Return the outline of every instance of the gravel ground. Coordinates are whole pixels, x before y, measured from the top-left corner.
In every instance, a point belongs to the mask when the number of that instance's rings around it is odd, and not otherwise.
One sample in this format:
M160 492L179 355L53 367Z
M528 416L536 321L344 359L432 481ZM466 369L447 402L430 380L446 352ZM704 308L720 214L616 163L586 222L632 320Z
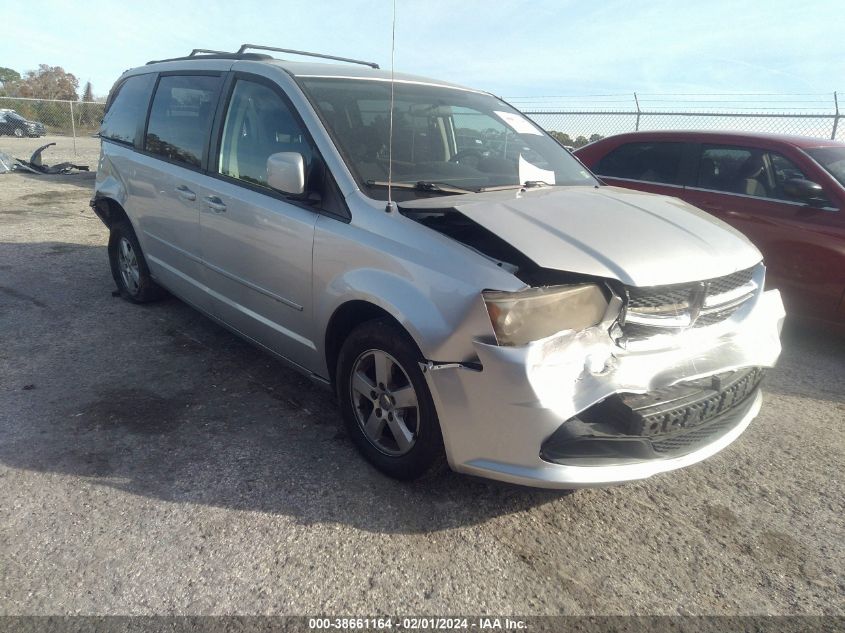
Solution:
M0 178L0 614L460 614L845 614L845 488L842 484L845 459L845 345L841 339L789 328L781 363L768 379L767 396L760 416L733 446L702 464L636 484L566 494L508 486L452 474L425 483L401 484L385 478L360 459L338 425L338 415L330 395L215 325L175 299L140 307L115 298L106 258L106 230L88 209L94 175L43 177L13 174Z

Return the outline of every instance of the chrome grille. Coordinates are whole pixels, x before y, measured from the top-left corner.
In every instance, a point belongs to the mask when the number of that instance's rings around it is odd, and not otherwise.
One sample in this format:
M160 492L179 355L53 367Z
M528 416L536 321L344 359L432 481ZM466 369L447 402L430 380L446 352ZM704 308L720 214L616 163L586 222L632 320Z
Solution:
M633 287L628 290L629 299L628 304L629 309L634 310L641 308L655 308L673 304L686 304L689 297L689 285L686 284L678 286L673 286L646 288L639 288Z
M731 317L745 302L754 297L762 284L763 266L759 264L759 275L754 275L758 270L757 266L742 270L725 276L689 283L649 287L627 287L625 324L622 329L627 339L643 339L654 335L676 332L689 327L706 327L723 321Z
M715 295L722 294L736 289L751 282L753 277L754 267L725 276L709 280L710 288L710 294Z

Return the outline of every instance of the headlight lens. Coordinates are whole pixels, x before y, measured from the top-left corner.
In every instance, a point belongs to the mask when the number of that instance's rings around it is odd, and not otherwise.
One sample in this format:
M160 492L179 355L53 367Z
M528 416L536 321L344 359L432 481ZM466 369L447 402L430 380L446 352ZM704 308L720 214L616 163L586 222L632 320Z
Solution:
M482 293L499 345L516 346L547 337L564 330L579 330L598 324L606 312L608 301L602 288L594 283L574 285L533 288L515 292L495 291L486 291Z

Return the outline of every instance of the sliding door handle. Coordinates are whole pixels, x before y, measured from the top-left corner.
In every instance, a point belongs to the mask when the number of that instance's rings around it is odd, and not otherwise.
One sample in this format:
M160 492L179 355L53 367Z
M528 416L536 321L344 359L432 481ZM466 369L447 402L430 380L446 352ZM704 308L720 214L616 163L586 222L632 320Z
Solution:
M185 200L190 201L196 201L196 194L191 190L187 187L183 185L176 186L176 191L179 197Z
M204 198L204 202L209 209L216 213L224 213L227 208L220 198L216 196L209 196Z

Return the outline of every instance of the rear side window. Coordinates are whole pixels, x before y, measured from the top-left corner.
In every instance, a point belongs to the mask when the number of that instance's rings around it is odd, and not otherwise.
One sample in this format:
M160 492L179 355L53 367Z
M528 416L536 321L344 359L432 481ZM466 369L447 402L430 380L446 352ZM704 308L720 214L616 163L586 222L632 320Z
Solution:
M683 149L683 142L639 142L621 145L602 158L596 166L596 173L606 176L666 184L679 184L679 172Z
M134 144L136 137L142 129L155 77L153 73L129 77L119 86L111 97L100 128L100 136L107 139L130 144Z
M160 78L153 100L145 141L145 150L173 161L200 168L208 139L222 78L215 76L173 76L167 75Z
M703 145L700 157L696 185L701 188L752 195L759 195L753 192L762 188L762 178L764 171L763 150L739 147Z

